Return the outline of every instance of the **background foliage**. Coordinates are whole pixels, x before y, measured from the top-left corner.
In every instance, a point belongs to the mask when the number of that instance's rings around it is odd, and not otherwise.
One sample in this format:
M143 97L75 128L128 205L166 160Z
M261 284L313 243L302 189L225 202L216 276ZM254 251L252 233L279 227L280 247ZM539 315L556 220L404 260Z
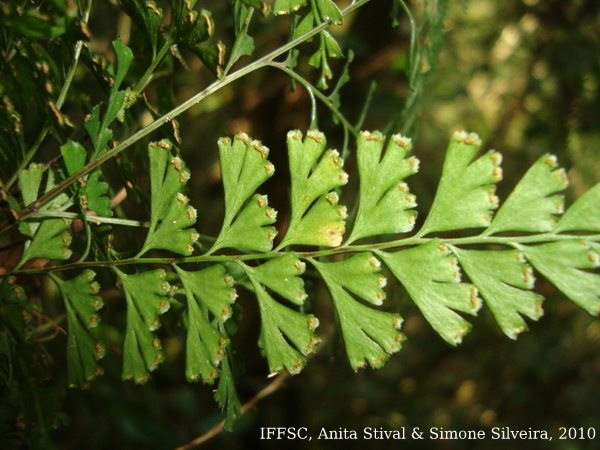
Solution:
M391 28L393 1L372 1L333 32L344 50L352 48L355 55L350 68L351 79L339 92L348 117L357 118L372 83L377 82L363 128L410 133L422 163L420 175L410 181L422 211L430 207L442 166L444 146L453 129L477 130L486 147L503 151L505 180L499 186L499 196L503 199L527 167L548 151L557 154L571 181L571 199L590 188L599 174L600 116L599 5L594 0L497 2L490 0L440 2L438 14L445 14L443 39L432 31L422 43L430 43L425 74L414 79L421 83L416 105L404 108L411 96L410 75L406 71L411 28L405 15L399 10L397 28ZM388 291L389 308L402 314L408 343L382 370L351 371L334 332L319 330L330 338L300 376L288 379L285 387L242 417L231 434L220 434L209 444L222 448L245 448L253 443L265 449L278 444L258 440L260 426L306 426L312 429L418 426L469 429L497 426L554 430L561 426L589 427L600 423L596 400L600 395L600 324L567 300L549 284L544 284L545 316L515 343L502 335L489 313L481 312L464 344L455 349L442 342L399 289ZM121 359L117 352L122 340L126 311L117 291L101 294L112 321L106 324L107 350L103 363L106 372L86 391L65 391L65 338L60 335L44 344L52 360L53 381L47 381L47 418L69 424L49 432L58 448L174 448L206 431L222 418L209 389L185 381L184 354L174 323L163 323L160 333L167 361L144 387L120 381ZM181 152L194 176L188 181L190 202L202 206L205 233L217 235L223 206L216 144L218 137L245 131L271 148L270 159L276 167L285 167L283 146L289 129L305 129L310 125L311 103L304 88L290 92L288 76L272 68L254 73L220 91L178 118L180 135L184 137ZM164 72L145 94L165 112L211 82L215 76L181 43L178 54L161 67ZM89 22L90 46L95 53L112 57L111 42L119 35L135 52L148 41L116 4L95 1ZM267 365L256 346L258 314L256 303L241 296L245 318L235 336L235 345L245 357L245 373L237 386L243 402L267 384ZM252 24L256 46L284 44L290 22L258 17ZM209 5L221 39L231 49L233 32L228 1ZM103 171L109 179L118 180L130 167L145 167L142 145ZM264 187L277 210L287 203L287 173L278 170ZM319 125L334 147L343 148L343 134L319 105ZM76 72L74 83L91 109L103 96L84 87L94 81L89 71ZM39 135L43 118L53 114L34 102L28 114L26 137ZM311 306L317 317L332 317L331 302L315 300ZM128 242L142 240L125 230L115 236L114 248L127 248ZM123 214L134 219L148 217L148 212L128 201ZM423 2L409 3L418 21L428 17ZM45 306L45 314L62 310L57 293L45 292L56 303ZM73 98L65 103L67 115L78 114ZM346 61L331 59L332 70L339 74ZM140 66L133 65L129 76L139 78ZM327 295L316 279L310 288ZM63 399L66 415L54 413ZM307 72L315 84L319 81L319 72ZM130 198L143 195L141 190L130 189ZM586 443L575 442L569 448L588 448ZM56 289L49 283L36 286L41 290ZM149 187L148 179L139 179L139 186ZM123 123L123 135L133 124ZM453 448L439 441L438 448ZM152 117L139 117L142 124Z

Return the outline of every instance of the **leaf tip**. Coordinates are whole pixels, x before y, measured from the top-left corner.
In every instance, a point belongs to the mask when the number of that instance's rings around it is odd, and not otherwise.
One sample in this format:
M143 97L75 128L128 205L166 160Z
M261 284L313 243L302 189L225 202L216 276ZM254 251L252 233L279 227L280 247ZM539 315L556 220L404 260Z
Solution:
M457 143L462 143L470 145L480 146L482 142L479 136L475 133L468 133L465 131L455 132L454 138Z

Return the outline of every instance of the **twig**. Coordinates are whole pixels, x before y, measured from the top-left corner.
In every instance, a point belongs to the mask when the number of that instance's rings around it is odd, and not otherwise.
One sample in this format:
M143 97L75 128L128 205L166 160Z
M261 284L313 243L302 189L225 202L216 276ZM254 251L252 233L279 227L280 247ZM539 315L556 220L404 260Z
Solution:
M275 392L283 386L285 381L290 377L289 372L284 372L276 377L273 381L260 391L250 400L241 407L241 414L243 414L251 408L262 399ZM222 432L224 428L226 420L224 419L207 432L186 444L177 448L176 450L187 450L201 445L210 439Z

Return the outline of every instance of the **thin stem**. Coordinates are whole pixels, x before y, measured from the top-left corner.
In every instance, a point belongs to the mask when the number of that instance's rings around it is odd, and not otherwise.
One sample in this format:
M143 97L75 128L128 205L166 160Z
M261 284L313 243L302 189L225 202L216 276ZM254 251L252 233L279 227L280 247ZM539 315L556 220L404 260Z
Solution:
M317 97L335 116L342 124L348 130L355 136L357 136L359 132L332 103L328 96L327 96L301 76L291 69L284 63L271 62L268 65L282 71L299 83L309 92L309 95ZM315 110L311 115L311 119L317 116Z
M63 218L74 220L78 219L87 221L88 222L104 223L118 225L147 228L150 226L149 222L140 221L110 217L103 217L90 214L86 214L84 218L83 214L62 211L58 210L42 210L33 213L28 217L33 218L41 217L42 218L46 217Z
M418 29L414 18L410 9L406 4L404 0L399 0L399 2L406 14L410 24L411 34L410 38L409 53L409 61L410 67L409 80L409 84L412 90L414 87L414 81L416 77L418 69L415 59L416 58L417 40L417 31Z
M513 247L524 244L535 244L553 241L584 240L596 242L600 242L600 234L590 235L578 235L556 234L550 232L541 234L520 236L489 236L481 235L457 238L427 237L427 238L415 236L388 242L345 246L306 252L297 252L298 257L303 259L312 258L317 258L335 255L378 250L388 250L425 244L434 240L447 244L456 246L461 245L503 245L509 247ZM275 258L288 253L281 251L273 251L268 253L253 253L233 255L202 255L187 257L163 257L131 258L114 261L95 261L66 264L55 267L46 267L34 269L16 270L6 274L11 276L43 273L77 269L104 267L104 268L130 265L135 264L153 264L164 265L205 262L217 263L223 262L262 260ZM5 274L0 274L1 278Z
M152 80L156 69L163 59L171 47L174 43L173 37L169 36L164 44L146 71L138 81L132 90L137 94L141 93Z
M214 82L202 91L188 99L180 105L129 137L112 149L107 151L89 163L83 168L69 177L52 189L24 208L19 213L19 220L26 218L69 186L124 150L148 135L214 93L235 81L259 69L269 66L274 59L286 53L293 48L316 35L330 25L332 21L326 21L316 26L309 31L285 44L274 51L262 57L248 65ZM344 16L350 13L372 0L359 0L342 11ZM9 228L12 224L4 224L0 229L0 233Z

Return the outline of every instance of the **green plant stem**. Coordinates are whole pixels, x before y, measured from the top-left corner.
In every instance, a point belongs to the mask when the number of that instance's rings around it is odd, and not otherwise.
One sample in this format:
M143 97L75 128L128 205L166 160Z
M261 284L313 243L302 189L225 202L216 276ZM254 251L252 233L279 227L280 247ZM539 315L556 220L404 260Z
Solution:
M600 242L600 234L588 235L572 235L564 234L544 233L535 235L515 236L488 236L482 235L454 238L430 237L426 238L415 236L388 242L368 244L343 246L339 247L306 252L297 252L298 257L303 259L310 258L316 258L341 254L348 254L358 252L381 251L425 244L434 240L438 240L443 243L455 246L462 245L503 245L509 247L518 247L524 244L535 244L553 241L584 240L596 242ZM8 276L35 274L68 270L101 267L112 267L136 264L154 264L163 265L208 262L216 263L223 262L262 260L282 256L289 252L272 251L268 253L253 253L233 255L202 255L187 257L163 257L129 258L116 261L95 261L67 264L55 267L46 267L34 269L17 270L6 274Z
M141 93L152 80L154 77L154 73L158 66L160 64L175 41L170 35L146 71L138 81L132 90L136 94Z
M409 51L409 87L414 90L414 82L418 74L420 64L417 64L416 58L417 56L417 27L416 22L409 7L406 4L404 0L398 0L406 14L410 24L411 34L410 38Z
M67 178L55 187L24 208L19 213L19 221L28 217L42 206L79 179L83 177L100 166L105 162L148 135L217 91L237 80L255 71L270 65L274 59L284 54L305 41L310 39L329 26L332 21L327 21L318 25L311 30L246 66L214 82L205 89L187 100L180 105L129 137L115 147L103 153L80 170ZM372 0L359 0L345 8L342 12L344 17L364 5ZM0 233L11 227L12 223L5 223L0 228Z
M148 228L151 224L147 222L111 217L105 217L89 214L84 216L78 213L74 213L57 210L42 210L34 213L29 216L31 218L56 217L74 220L78 219L90 222L104 223L108 224L138 227Z
M354 136L358 136L359 132L332 103L328 96L327 96L300 75L291 69L284 63L270 62L268 65L282 71L299 83L308 91L310 95L316 97L338 118L345 128L351 132Z

